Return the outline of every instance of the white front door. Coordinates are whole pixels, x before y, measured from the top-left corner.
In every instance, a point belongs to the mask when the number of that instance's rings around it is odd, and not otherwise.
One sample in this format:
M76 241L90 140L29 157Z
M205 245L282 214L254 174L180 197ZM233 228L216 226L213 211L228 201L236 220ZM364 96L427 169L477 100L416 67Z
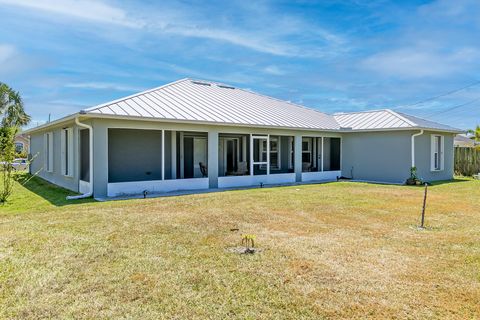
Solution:
M207 139L205 138L199 137L195 137L193 142L194 150L193 161L194 159L194 178L200 178L203 176L202 175L199 164L201 161L206 167L207 165Z

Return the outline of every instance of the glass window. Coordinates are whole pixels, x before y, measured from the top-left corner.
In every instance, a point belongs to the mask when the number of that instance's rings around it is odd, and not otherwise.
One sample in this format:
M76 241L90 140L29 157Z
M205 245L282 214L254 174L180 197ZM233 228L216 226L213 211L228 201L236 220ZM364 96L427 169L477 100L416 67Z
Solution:
M49 132L45 134L45 156L44 158L45 162L44 167L47 172L53 172L53 132Z
M61 156L62 154L61 163L62 174L66 176L73 176L73 132L72 128L66 128L62 130L61 143Z
M15 149L16 153L20 153L23 152L24 147L23 143L19 142L16 142L15 145Z
M302 151L309 151L310 149L310 144L308 140L306 141L302 141Z
M312 155L311 142L311 138L303 138L302 141L302 163L311 163L312 161Z
M443 164L443 137L439 135L435 135L433 136L432 137L432 170L442 170Z
M280 165L279 148L280 150L279 141L279 137L270 137L270 168L276 170L280 169ZM267 141L262 139L262 143L258 146L260 147L261 161L263 162L267 162ZM266 167L266 165L261 165L260 168L264 170Z

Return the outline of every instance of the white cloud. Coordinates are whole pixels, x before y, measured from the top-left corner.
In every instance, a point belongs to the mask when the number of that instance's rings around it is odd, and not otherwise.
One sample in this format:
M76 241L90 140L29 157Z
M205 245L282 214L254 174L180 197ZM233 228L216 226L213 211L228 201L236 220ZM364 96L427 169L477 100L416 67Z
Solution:
M220 41L251 49L260 52L283 56L295 56L299 54L299 51L288 45L280 43L251 34L251 35L246 36L237 31L229 30L224 30L212 28L201 28L189 26L171 25L162 30L163 32L187 37L208 39Z
M368 69L385 75L410 78L437 77L443 77L451 75L466 69L468 65L475 61L474 57L478 56L478 50L471 48L462 48L452 52L447 52L419 47L411 47L407 48L402 48L390 51L379 53L369 57L362 62L362 66Z
M280 76L281 75L285 75L286 73L285 71L281 69L277 66L273 65L271 65L264 68L263 71L264 72L268 74Z
M138 92L143 91L146 89L144 88L138 87L119 84L112 83L96 82L84 82L82 83L68 83L64 85L64 87L71 88L89 89L100 90L111 90L129 92Z
M4 64L15 56L16 52L16 50L14 46L6 44L0 44L0 65L2 65Z
M30 71L38 66L38 61L34 60L20 52L15 46L8 44L0 44L0 75L3 79L3 81L12 80L12 78L18 76L22 74L28 70Z
M0 4L6 5L17 6L29 9L65 16L102 23L120 25L128 27L139 27L143 26L142 22L131 19L124 10L110 5L101 1L83 0L76 1L74 0L38 0L34 1L26 0L0 0Z
M337 54L343 50L339 47L344 47L345 41L339 36L316 26L307 25L301 20L288 17L284 14L278 16L270 12L262 12L265 27L259 27L256 19L246 19L247 23L242 28L229 24L225 25L215 19L205 19L202 9L186 11L186 8L170 7L166 6L160 10L153 8L149 11L149 7L135 8L135 13L131 14L126 9L104 1L84 0L39 0L35 1L25 0L0 0L0 4L27 9L45 14L49 17L53 15L63 18L74 18L95 23L122 26L134 29L144 29L158 35L168 34L183 37L204 39L227 43L259 52L273 55L291 57L320 57ZM290 36L301 39L301 45L284 39ZM273 33L270 27L274 23L277 27ZM91 30L98 33L98 28L92 25ZM250 17L249 12L244 12L244 14ZM307 36L305 30L310 30ZM113 38L112 33L108 36Z

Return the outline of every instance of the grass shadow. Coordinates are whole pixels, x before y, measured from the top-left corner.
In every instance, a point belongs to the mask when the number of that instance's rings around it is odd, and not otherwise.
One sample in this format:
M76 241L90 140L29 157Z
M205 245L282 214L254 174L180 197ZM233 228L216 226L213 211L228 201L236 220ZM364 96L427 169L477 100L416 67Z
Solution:
M473 178L463 177L455 177L454 179L448 180L434 181L429 183L430 185L435 186L446 184L460 183L464 182L468 182L473 181Z
M79 194L69 190L58 186L51 183L37 176L32 176L26 173L16 174L15 181L22 187L35 194L43 198L53 205L56 206L61 206L81 204L95 202L93 198L80 199L76 200L67 200L66 197L71 195L75 195Z

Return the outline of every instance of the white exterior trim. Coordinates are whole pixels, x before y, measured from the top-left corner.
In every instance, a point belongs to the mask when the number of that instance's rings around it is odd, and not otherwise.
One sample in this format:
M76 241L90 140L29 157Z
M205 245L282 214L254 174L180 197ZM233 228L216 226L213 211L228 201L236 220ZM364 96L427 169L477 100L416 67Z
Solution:
M444 169L444 136L442 135L436 134L432 134L431 137L431 149L430 147L431 155L431 170L432 172L436 172L443 171ZM438 154L438 160L440 165L438 169L435 163L435 154ZM437 146L436 140L437 136L440 140L440 143L439 150L436 150Z
M261 184L267 185L272 184L278 184L295 183L295 173L283 173L281 174L259 175L235 176L227 176L218 178L218 188L230 188L237 187L258 186Z
M162 129L161 132L161 179L164 180L165 180L165 130Z
M54 146L53 139L53 132L48 132L44 134L44 145L45 147L44 152L45 152L44 156L45 164L44 162L44 167L46 172L53 172L54 161L53 160L53 150Z
M270 134L268 134L267 137L267 167L266 166L267 171L267 175L270 175Z
M254 142L255 140L259 140L259 144L261 144L263 139L267 141L267 150L269 150L269 134L265 135L255 135L251 134L250 137L250 175L253 176L254 174L254 166L257 165L266 165L267 175L271 174L270 173L269 164L269 160L270 156L268 151L267 154L267 161L261 161L262 159L262 155L260 152L260 147L259 150L259 155L260 161L255 162L254 159Z
M424 130L419 131L421 132L412 135L411 138L411 166L412 168L415 167L415 137L422 135L424 132Z
M459 133L463 133L466 131L455 128L447 129L437 128L419 125L405 127L385 128L351 129L341 128L337 129L315 128L307 128L291 126L259 125L250 124L222 123L207 121L174 119L170 119L122 115L95 114L81 113L75 113L42 125L24 131L23 134L29 134L40 131L47 130L56 126L59 126L66 122L73 120L77 117L81 117L85 119L104 119L127 120L132 120L146 122L161 122L171 124L187 125L191 124L196 125L205 125L234 127L245 128L292 130L301 131L320 131L326 133L342 133L371 132L407 131L416 130L425 130L437 132Z
M145 190L150 193L162 193L187 190L201 190L209 188L209 178L193 178L191 179L161 180L143 181L108 183L107 188L107 196L112 197L126 195L140 194Z
M321 140L321 172L325 171L324 170L324 138L322 135ZM342 150L340 150L340 155L342 155ZM340 161L340 164L342 164L342 158Z
M339 178L341 175L341 170L336 171L313 172L303 172L302 175L302 182L319 181L331 181L336 180L338 176Z
M171 134L171 177L172 179L176 179L177 171L177 157L176 159L177 153L177 147L176 140L177 142L176 135L177 131L173 131L172 129Z
M63 128L61 131L61 175L68 177L73 177L73 159L74 155L73 140L74 142L73 135L73 128L69 127L70 128Z
M80 180L79 181L79 193L80 193L84 194L89 192L90 190L90 183L86 181Z

